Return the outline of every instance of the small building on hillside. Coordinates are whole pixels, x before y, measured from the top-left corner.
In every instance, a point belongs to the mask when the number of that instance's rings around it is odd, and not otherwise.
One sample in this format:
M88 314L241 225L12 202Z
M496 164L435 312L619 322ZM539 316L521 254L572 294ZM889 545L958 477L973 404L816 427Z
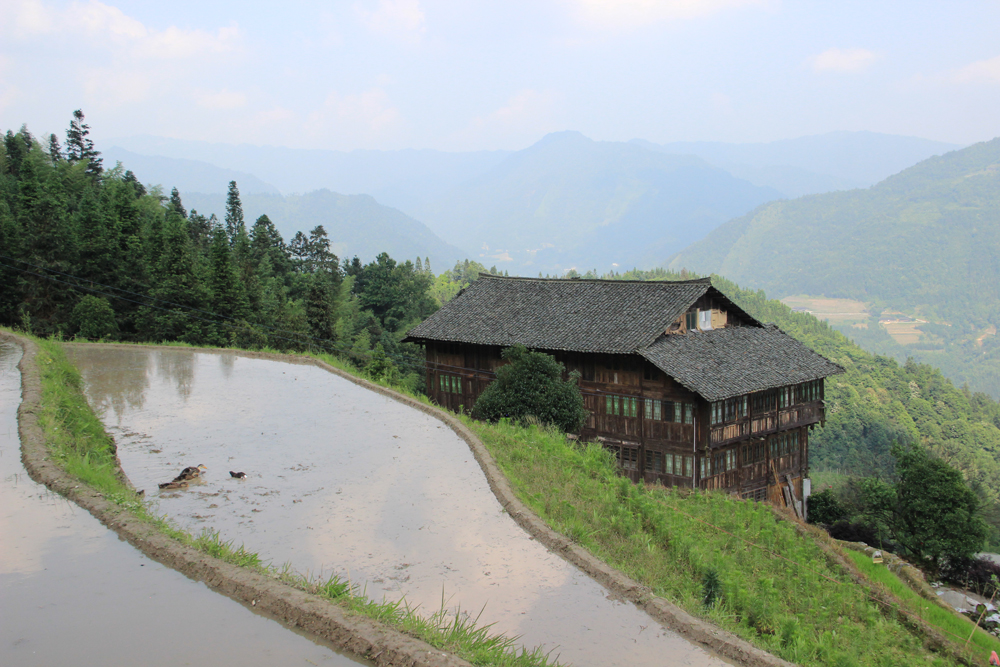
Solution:
M425 345L427 392L438 404L454 410L470 410L501 364L501 349L517 344L554 355L569 371L578 371L588 417L580 438L599 442L614 452L624 473L635 481L708 489L725 489L745 497L796 506L808 474L809 429L824 420L824 378L844 370L771 325L762 324L739 308L706 279L675 282L511 278L482 274L478 280L409 333L407 340Z

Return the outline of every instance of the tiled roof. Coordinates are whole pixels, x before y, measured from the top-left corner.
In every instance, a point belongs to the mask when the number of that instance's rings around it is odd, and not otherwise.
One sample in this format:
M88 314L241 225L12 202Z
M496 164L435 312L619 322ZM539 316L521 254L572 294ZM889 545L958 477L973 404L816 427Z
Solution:
M841 367L827 360L773 325L761 327L735 327L677 335L664 335L639 353L681 384L710 401L714 401L744 394L823 378L844 371Z
M410 331L408 339L445 341L505 346L519 343L533 349L633 354L650 344L681 314L695 301L712 288L710 279L674 282L510 278L481 274L480 278L429 318Z

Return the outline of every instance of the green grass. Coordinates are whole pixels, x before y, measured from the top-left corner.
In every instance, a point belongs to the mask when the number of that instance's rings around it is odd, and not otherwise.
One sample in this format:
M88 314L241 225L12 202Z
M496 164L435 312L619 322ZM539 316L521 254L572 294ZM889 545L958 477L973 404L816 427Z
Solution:
M528 650L517 646L518 638L492 632L490 625L480 625L477 617L447 610L443 601L440 609L426 616L405 601L370 600L363 592L336 576L321 581L296 573L288 566L278 568L262 561L259 555L232 541L225 541L218 532L206 531L195 537L178 528L165 517L155 515L150 505L126 485L119 472L114 454L114 443L83 397L81 376L67 359L59 341L33 338L40 348L36 360L41 376L42 402L39 421L53 457L68 473L96 490L119 507L181 542L226 562L264 574L327 599L354 613L371 618L424 641L437 649L450 652L476 665L496 665L502 667L542 667L559 664L538 648ZM351 372L357 372L352 365L322 354L322 361Z
M719 494L637 485L618 475L613 457L597 445L575 443L550 430L507 423L487 424L466 419L466 424L482 438L522 500L557 531L570 537L601 559L651 588L656 594L784 659L803 665L872 666L911 664L918 657L921 664L938 665L955 664L949 656L928 651L921 641L890 615L882 613L865 588L854 584L844 570L831 566L817 544L762 505ZM716 601L710 608L704 604L707 579L715 572Z
M906 604L907 609L931 625L937 628L951 640L964 645L968 639L970 647L977 648L988 656L990 651L997 651L1000 655L1000 639L975 626L970 620L921 596L883 564L875 564L868 554L852 550L846 550L849 556L868 579L883 586Z

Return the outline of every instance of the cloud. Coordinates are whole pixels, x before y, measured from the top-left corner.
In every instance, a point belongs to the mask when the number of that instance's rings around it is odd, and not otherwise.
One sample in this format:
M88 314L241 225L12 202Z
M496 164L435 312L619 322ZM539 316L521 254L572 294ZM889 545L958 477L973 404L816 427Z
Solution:
M1000 55L993 58L974 62L967 65L954 71L952 76L952 80L959 83L1000 83Z
M511 96L504 105L485 115L473 118L469 124L450 138L451 143L458 149L469 146L499 148L523 147L524 143L536 141L542 134L559 129L552 119L559 96L556 92L549 90L522 89Z
M232 91L225 88L217 92L204 94L198 100L198 104L204 108L216 110L230 110L242 107L246 105L247 99L245 94L237 91Z
M664 21L687 20L711 15L721 11L749 6L762 6L770 3L765 0L566 0L575 7L576 12L581 19L598 26L625 27L637 26Z
M207 54L233 51L238 47L240 32L237 26L224 27L214 32L182 29L172 26L162 30L150 29L141 22L125 14L122 10L95 0L73 3L65 10L57 11L38 0L11 0L0 15L0 23L12 26L15 30L7 30L13 38L36 39L40 36L72 36L76 41L85 38L103 50L117 51L117 55L133 58L167 59L190 58Z
M372 31L381 34L396 37L400 37L412 41L418 40L426 30L424 12L418 0L379 0L376 9L372 11L365 10L360 4L355 6L356 11L364 24Z
M859 72L868 68L878 57L876 53L864 48L841 49L837 48L831 48L807 60L815 72L837 72L842 73Z
M356 147L365 147L367 142L377 142L393 135L401 127L403 120L401 112L391 102L385 91L380 88L372 88L362 92L343 95L336 92L328 94L321 108L309 114L305 126L306 133L325 138L334 138L357 144Z
M85 71L81 76L81 82L84 91L89 100L99 101L104 108L127 104L131 104L145 100L151 89L152 80L149 73L130 68L126 69L116 68L96 68Z

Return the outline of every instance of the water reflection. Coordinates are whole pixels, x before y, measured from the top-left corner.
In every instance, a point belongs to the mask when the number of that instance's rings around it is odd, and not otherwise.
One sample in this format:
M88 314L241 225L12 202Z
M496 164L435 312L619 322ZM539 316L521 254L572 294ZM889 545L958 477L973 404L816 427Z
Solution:
M181 351L167 348L156 351L150 355L155 362L157 377L163 380L168 384L175 386L179 396L185 399L189 398L194 384L195 376L195 365L192 356Z
M338 666L363 665L276 623L142 555L73 503L30 480L21 464L16 418L20 395L20 375L15 367L22 351L10 343L0 341L0 592L0 665L72 665L76 666L135 665L166 667L191 664L254 667L289 664ZM124 389L116 391L102 384L101 397L113 414L129 413L141 406L150 365L147 359L135 358Z
M71 355L83 374L89 397L93 382L136 384L129 376L148 372L140 357L186 355L191 363L191 384L181 390L181 380L148 382L142 411L108 412L104 422L113 425L123 466L133 483L158 499L160 509L193 533L208 527L246 545L277 564L288 562L300 572L349 574L353 581L365 582L369 596L405 597L426 609L438 609L442 598L474 615L483 609L482 620L532 646L542 644L576 665L716 665L724 663L659 626L634 606L610 600L602 587L527 536L502 510L467 445L438 420L315 367L175 348L161 350L114 348L70 347ZM156 492L156 483L172 478L181 467L201 463L210 469L201 482L184 491ZM246 471L246 480L231 479L229 470Z
M136 366L128 373L103 375L94 373L88 382L88 399L92 407L100 414L110 413L116 415L121 415L128 412L142 410L149 382L150 369L154 358L148 355L133 357L131 361ZM112 348L97 349L94 363L102 366L114 363L120 363L119 359Z

